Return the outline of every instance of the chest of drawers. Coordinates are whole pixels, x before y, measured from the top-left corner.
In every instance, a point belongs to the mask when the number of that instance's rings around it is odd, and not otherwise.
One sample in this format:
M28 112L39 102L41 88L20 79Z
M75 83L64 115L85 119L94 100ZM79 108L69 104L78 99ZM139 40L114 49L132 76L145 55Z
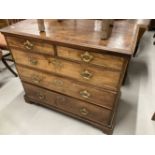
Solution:
M112 133L114 128L117 108L120 95L120 89L126 68L133 50L133 41L137 39L135 36L137 32L133 32L136 21L130 22L126 21L121 23L117 21L114 25L113 33L109 40L103 41L100 40L100 33L93 30L93 20L75 20L66 20L60 23L55 20L46 20L45 22L46 32L40 34L37 28L37 22L34 20L26 20L2 30L15 61L17 70L25 91L25 99L27 102L34 103L46 106L52 109L63 113L91 124L108 134Z

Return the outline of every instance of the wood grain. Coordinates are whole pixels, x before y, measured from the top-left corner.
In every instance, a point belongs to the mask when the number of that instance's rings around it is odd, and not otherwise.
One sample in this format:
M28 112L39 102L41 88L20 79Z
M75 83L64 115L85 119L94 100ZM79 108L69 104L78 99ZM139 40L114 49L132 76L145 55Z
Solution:
M10 47L19 48L23 50L26 50L30 52L36 52L44 54L54 55L54 48L52 44L46 43L46 42L35 39L31 39L30 37L20 38L7 36L6 38L8 41ZM30 45L30 48L27 44L27 47L25 43L27 43L28 41L31 45L32 43L32 48Z
M72 78L76 80L90 84L95 85L102 88L105 88L113 90L118 90L121 84L120 82L121 76L121 72L109 70L107 69L102 69L95 67L83 64L72 62L65 60L53 57L31 53L31 54L21 51L13 49L12 50L13 56L15 60L16 63L25 65L33 68L34 69L38 69L52 73L54 73ZM84 79L85 75L81 75L86 72L86 71L92 75L88 81L85 77ZM36 62L36 64L30 63L33 62L31 61Z
M76 60L82 62L80 63L84 62L82 58L82 56L84 57L85 55L84 54L87 52L92 58L89 63L101 66L107 68L115 69L121 71L123 67L125 59L125 58L120 56L110 55L105 53L105 55L103 52L103 54L87 51L81 50L70 48L58 46L57 48L57 52L58 56L62 58L66 58L70 60Z
M24 83L23 84L26 94L30 99L47 104L57 107L60 109L64 110L89 120L91 120L100 124L105 125L109 125L109 124L111 121L112 116L112 112L106 109L90 104L89 103L80 101L72 98L55 93L51 91L46 90L41 88Z
M112 92L95 88L88 85L85 85L77 82L73 80L68 79L58 76L53 75L31 69L26 68L22 66L17 65L17 69L20 76L22 80L32 84L37 85L41 87L46 88L53 91L56 91L63 94L80 99L84 101L90 102L94 104L98 105L111 110L113 109L114 103L117 96L118 95L114 92ZM90 96L86 97L84 95L84 97L79 93L83 91L83 90L87 90Z
M120 89L125 72L131 58L144 31L140 31L146 29L149 22L148 20L115 20L113 23L113 28L110 37L106 40L101 40L102 31L96 31L94 28L94 20L63 20L60 22L57 20L45 20L45 32L40 33L38 29L37 20L26 20L8 27L1 30L4 35L16 63L17 69L26 93L25 98L27 102L39 104L84 121L99 128L107 134L111 134L114 129L120 94Z
M56 44L68 46L72 46L79 47L87 49L89 48L93 49L104 50L111 52L117 53L121 53L127 55L133 55L135 46L133 47L134 42L136 44L138 32L140 27L147 27L149 23L149 20L142 20L132 19L134 20L128 19L130 20L115 20L113 24L113 29L111 34L108 40L101 40L101 32L99 31L95 31L94 28L94 20L65 20L61 22L58 22L58 20L45 20L45 24L46 32L42 33L41 34L38 30L37 20L25 20L18 23L14 25L14 27L9 26L9 27L0 30L5 34L14 36L15 35L24 36L28 36L34 38L38 38L44 40L49 40Z

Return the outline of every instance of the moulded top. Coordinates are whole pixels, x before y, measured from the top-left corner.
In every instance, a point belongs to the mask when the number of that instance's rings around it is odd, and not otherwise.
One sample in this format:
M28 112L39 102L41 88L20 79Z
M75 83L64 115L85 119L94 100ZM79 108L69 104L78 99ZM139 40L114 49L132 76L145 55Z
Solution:
M29 36L31 37L54 41L56 42L69 44L73 45L77 45L83 47L87 47L95 49L104 50L111 52L121 53L123 54L132 55L136 46L138 38L139 29L142 28L147 28L148 24L149 24L149 20L138 20L134 19L128 20L115 20L111 35L108 40L101 40L101 33L100 31L96 31L94 27L95 20L79 19L81 20L63 20L60 22L57 20L50 20L52 19L45 20L45 32L40 33L38 29L37 20L33 19L34 20L24 20L22 21L2 29L0 31L5 34L15 34Z

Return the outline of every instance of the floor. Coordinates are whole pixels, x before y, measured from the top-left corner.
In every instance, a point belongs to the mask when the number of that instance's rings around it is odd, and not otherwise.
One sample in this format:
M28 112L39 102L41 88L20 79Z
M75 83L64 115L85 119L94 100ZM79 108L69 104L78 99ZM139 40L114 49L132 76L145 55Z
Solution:
M89 125L72 118L66 116L48 109L36 105L30 104L25 103L23 98L24 92L19 78L14 78L10 72L4 68L3 64L0 63L0 134L78 134L85 134L98 135L103 134L101 131ZM155 121L150 120L155 110L155 60L155 46L153 46L153 32L146 32L142 39L139 47L137 56L133 58L131 63L129 69L128 75L126 83L122 88L121 92L122 92L120 101L119 106L114 135L121 135L128 134L126 135L145 134L155 134Z

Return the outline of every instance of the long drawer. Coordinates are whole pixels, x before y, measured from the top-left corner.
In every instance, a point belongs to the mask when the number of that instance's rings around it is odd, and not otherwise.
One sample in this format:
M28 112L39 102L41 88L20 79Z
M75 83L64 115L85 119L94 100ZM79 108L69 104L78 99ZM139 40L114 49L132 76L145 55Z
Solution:
M52 44L45 42L43 40L41 41L37 39L32 39L31 37L31 39L27 37L21 38L19 38L11 36L7 36L6 38L8 41L10 47L20 48L24 50L26 50L30 52L36 52L45 54L54 55L54 48Z
M13 56L16 62L17 63L22 64L27 66L32 67L35 69L42 69L40 70L51 72L73 78L77 80L103 88L107 88L113 90L118 90L118 89L120 86L121 81L122 77L122 72L115 71L102 68L103 69L87 65L86 65L79 63L71 62L66 60L60 59L57 58L44 55L23 52L18 50L12 49Z
M86 102L81 102L83 101L78 100L62 95L55 93L51 91L46 90L42 88L24 83L23 84L26 94L30 100L36 102L50 105L58 108L59 109L63 110L83 118L89 120L96 122L103 125L110 125L112 117L112 112L109 110L93 105Z
M17 65L17 69L22 80L39 86L55 91L56 91L69 96L96 104L97 105L102 106L111 110L113 108L117 94L109 91L106 91L94 88L90 86L83 85L83 83L77 82L76 82L73 80L71 80L50 74L45 73L23 67Z
M103 53L102 54L93 52L87 51L76 49L66 47L58 46L57 48L57 52L59 57L64 58L71 60L76 60L81 62L93 64L101 66L107 68L115 69L121 71L123 67L125 60L123 57L117 56L112 55Z

